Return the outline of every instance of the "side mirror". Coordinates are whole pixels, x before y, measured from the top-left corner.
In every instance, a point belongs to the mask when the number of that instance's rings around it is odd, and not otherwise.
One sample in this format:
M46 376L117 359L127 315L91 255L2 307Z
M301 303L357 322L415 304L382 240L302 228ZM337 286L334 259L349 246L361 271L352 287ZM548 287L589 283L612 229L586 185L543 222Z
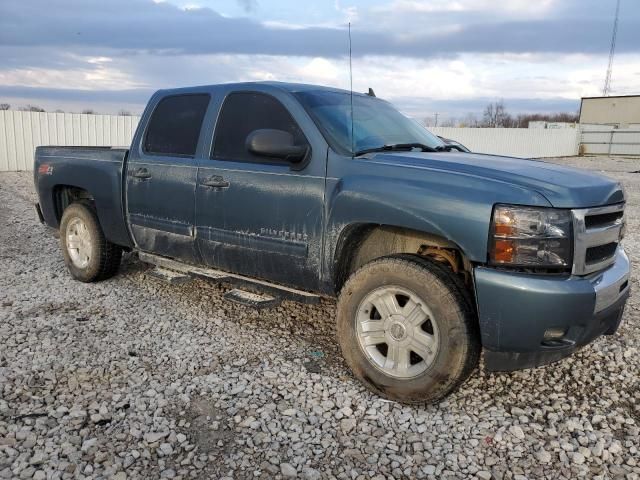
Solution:
M247 150L256 155L283 159L293 163L301 162L307 154L308 150L308 146L294 145L293 135L285 131L274 129L260 129L252 132L248 135L245 143Z

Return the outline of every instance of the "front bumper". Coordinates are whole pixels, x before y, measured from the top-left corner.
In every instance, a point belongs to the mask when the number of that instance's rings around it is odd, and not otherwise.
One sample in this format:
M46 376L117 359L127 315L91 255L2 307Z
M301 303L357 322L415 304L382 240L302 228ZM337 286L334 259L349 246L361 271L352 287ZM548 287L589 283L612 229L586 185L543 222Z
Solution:
M629 283L630 262L623 249L619 247L615 263L605 270L586 276L558 277L517 273L486 267L477 267L474 271L475 287L482 341L485 352L485 365L489 371L508 371L534 367L554 362L569 355L578 348L589 343L599 336L613 334L618 328L630 290ZM545 339L545 331L565 331L563 335Z

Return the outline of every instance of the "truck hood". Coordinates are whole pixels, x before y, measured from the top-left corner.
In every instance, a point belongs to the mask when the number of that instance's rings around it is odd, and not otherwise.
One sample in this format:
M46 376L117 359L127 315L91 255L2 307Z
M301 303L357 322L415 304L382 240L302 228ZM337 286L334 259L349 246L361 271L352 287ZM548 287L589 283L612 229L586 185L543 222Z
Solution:
M449 152L436 153L428 152L390 152L374 154L369 158L370 162L396 165L401 167L457 173L490 179L508 183L533 190L544 196L556 208L581 208L605 205L624 201L624 192L620 183L603 175L576 168L566 167L542 161L481 154Z

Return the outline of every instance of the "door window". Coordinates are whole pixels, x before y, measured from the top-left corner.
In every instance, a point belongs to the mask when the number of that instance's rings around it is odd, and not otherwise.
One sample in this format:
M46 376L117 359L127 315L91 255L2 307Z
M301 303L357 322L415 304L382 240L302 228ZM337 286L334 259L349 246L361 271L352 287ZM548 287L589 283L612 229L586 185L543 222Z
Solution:
M146 134L144 144L144 152L148 154L193 157L195 154L203 120L210 98L208 94L189 94L164 97L153 111Z
M293 137L295 145L305 145L307 142L301 130L285 107L276 99L270 95L253 92L237 92L228 95L223 104L217 125L211 157L227 160L270 163L283 163L275 159L260 157L250 152L245 145L246 140L250 133L259 129L276 129L290 133Z

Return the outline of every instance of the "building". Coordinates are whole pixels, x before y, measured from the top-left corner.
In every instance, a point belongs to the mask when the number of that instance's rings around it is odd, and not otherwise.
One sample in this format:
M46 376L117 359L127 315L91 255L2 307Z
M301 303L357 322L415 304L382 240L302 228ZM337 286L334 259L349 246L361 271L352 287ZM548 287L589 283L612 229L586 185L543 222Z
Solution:
M629 95L627 96L589 97L582 98L580 112L580 118L579 123L583 125L609 125L619 128L640 128L640 95Z

